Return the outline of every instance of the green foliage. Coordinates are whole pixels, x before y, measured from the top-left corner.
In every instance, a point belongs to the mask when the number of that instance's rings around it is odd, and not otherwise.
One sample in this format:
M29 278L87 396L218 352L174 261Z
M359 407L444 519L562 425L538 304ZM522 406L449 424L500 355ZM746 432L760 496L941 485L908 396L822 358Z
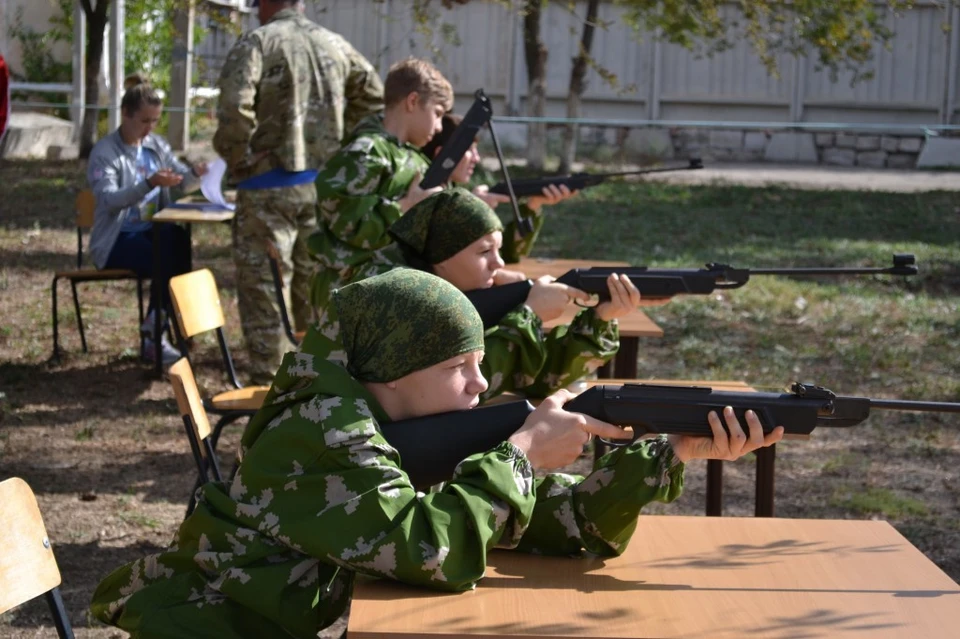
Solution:
M694 4L686 0L613 0L626 9L626 22L638 32L659 32L664 40L707 55L726 50L742 39L747 40L771 74L778 75L777 57L784 54L800 56L808 55L816 61L816 69L827 69L834 81L842 71L851 73L851 84L873 76L866 68L878 46L888 46L895 32L889 25L889 17L913 5L913 0L796 0L788 3L777 0L738 0L736 10L724 10L728 0L700 0Z
M912 498L898 495L890 490L881 488L868 488L862 492L852 492L838 487L830 501L832 505L861 514L878 514L888 517L899 518L905 516L922 516L928 513L929 509L922 501Z
M178 8L187 4L190 0L127 0L126 5L125 38L125 74L142 72L147 74L154 86L166 92L170 89L171 62L175 54L174 43L177 35L174 23L173 16ZM194 47L201 42L205 34L203 29L195 25L193 43Z
M38 31L24 23L23 17L24 11L23 7L18 7L13 22L7 28L7 35L20 45L24 74L13 74L17 80L29 82L69 82L72 75L72 62L59 62L54 54L54 50L59 43L70 47L73 42L73 2L69 0L57 0L59 11L50 18L48 30Z

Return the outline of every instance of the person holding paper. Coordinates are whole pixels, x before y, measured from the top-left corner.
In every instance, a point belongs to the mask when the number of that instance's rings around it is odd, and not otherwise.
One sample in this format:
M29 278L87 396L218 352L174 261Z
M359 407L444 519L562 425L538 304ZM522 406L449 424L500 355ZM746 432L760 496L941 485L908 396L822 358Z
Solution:
M207 172L206 163L197 163L192 169L174 157L168 142L153 132L162 112L162 101L154 88L141 76L134 74L125 80L126 91L121 102L121 127L95 144L88 165L88 181L97 200L89 250L98 269L112 268L133 270L143 277L151 279L151 290L159 289L162 309L151 309L141 329L145 335L145 357L152 361L161 356L165 365L171 364L181 356L165 337L153 335L154 312L162 312L170 306L168 283L171 277L187 272L189 267L190 249L189 237L184 229L174 224L153 225L151 219L156 212L172 202L168 188L179 185L190 191L199 185L199 178ZM161 243L163 256L159 272L153 273L153 242Z
M237 205L234 223L234 259L237 271L238 306L244 338L250 356L247 370L253 384L269 383L281 361L286 344L267 255L268 241L280 252L284 291L297 330L304 330L313 318L308 291L316 264L306 248L307 237L317 229L315 178L319 166L339 149L343 135L365 117L383 109L383 87L376 69L342 37L306 19L302 0L254 0L261 26L240 38L228 54L219 79L218 127L213 140L214 148L227 164L230 181L237 186Z

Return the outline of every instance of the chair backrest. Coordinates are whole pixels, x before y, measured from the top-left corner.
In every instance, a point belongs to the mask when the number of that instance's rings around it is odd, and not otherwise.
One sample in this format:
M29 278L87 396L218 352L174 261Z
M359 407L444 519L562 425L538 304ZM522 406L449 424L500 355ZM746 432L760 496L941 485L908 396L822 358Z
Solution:
M94 223L95 203L95 198L91 189L85 189L78 193L75 202L76 222L76 226L81 229L91 229Z
M222 328L225 322L218 291L212 272L208 269L202 269L171 278L169 285L171 296L178 327L183 338L190 338L201 333Z
M61 583L61 578L34 493L23 479L14 477L0 483L0 506L3 522L0 526L0 615L12 608L52 590Z
M192 421L198 440L202 440L208 437L212 432L207 413L203 406L202 401L191 366L187 358L181 358L170 367L169 374L178 408L182 417L189 417Z
M219 481L221 477L216 455L209 437L212 431L202 401L189 360L182 357L170 367L169 374L179 411L183 420L190 445L202 484L211 479Z

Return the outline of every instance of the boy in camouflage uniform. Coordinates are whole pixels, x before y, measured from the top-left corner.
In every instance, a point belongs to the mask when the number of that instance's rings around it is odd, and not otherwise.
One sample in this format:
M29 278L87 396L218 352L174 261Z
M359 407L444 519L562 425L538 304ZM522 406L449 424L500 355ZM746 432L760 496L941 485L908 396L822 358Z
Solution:
M591 435L623 437L619 428L561 408L573 396L564 390L547 399L506 442L461 462L450 481L428 495L413 489L397 454L380 433L378 423L473 407L486 385L477 365L483 354L482 324L471 304L453 286L433 276L406 268L338 290L332 300L349 331L343 332L343 351L311 328L300 353L288 353L263 406L243 436L244 459L232 484L209 483L200 490L198 508L181 526L172 548L115 570L96 589L91 608L97 618L142 638L207 637L311 637L338 618L347 606L356 572L447 591L469 590L482 578L489 549L503 547L561 555L592 553L611 557L623 552L635 528L640 509L652 500L671 501L681 493L685 460L710 457L732 459L780 439L782 428L765 438L756 416L748 412L749 440L731 410L723 411L729 437L716 414L710 416L713 438L674 437L639 440L602 458L587 479L561 474L534 479L534 470L557 468L572 462Z
M393 263L396 259L383 251L392 242L387 234L388 227L412 206L440 188L421 190L418 182L430 164L419 150L441 129L441 116L453 105L453 92L449 83L436 68L427 61L411 58L392 65L385 81L385 112L381 115L368 117L353 132L340 151L324 163L316 180L319 229L309 240L309 250L321 262L311 287L311 304L318 315L329 306L330 292L346 283L367 277L379 271L378 265Z
M218 128L212 143L227 164L231 181L238 182L237 210L234 225L234 255L237 271L238 304L243 332L250 355L250 373L253 383L269 383L284 351L285 341L267 256L267 241L278 248L284 277L284 294L298 330L305 329L313 317L309 301L309 284L316 266L306 247L307 238L316 228L316 194L312 184L318 167L339 148L343 135L363 117L382 109L383 88L375 68L342 37L319 26L305 18L303 0L263 0L257 4L262 26L242 37L230 51L219 80Z

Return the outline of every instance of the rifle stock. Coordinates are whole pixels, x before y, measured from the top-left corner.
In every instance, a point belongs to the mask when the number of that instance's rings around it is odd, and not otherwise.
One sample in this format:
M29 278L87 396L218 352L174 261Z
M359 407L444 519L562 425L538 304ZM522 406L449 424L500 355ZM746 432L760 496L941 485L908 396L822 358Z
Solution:
M533 284L530 280L522 281L484 289L476 289L464 293L477 310L482 320L484 329L488 329L498 325L507 314L525 302Z
M813 385L795 383L789 393L719 391L706 387L682 387L640 384L594 386L568 402L564 408L633 430L634 439L608 442L613 445L627 445L641 436L651 434L672 434L708 437L713 435L706 418L711 411L720 412L730 405L743 425L747 409L756 412L765 433L783 425L786 435L807 436L818 426L847 428L858 425L868 418L871 408L960 413L960 403L878 400L862 397L835 395L832 391ZM401 465L415 487L421 488L450 479L459 462L471 455L487 451L506 440L521 427L533 409L529 402L519 401L379 425L384 437L401 455Z
M692 158L687 165L682 166L609 173L598 173L594 174L581 172L565 176L558 176L516 180L512 181L513 191L517 197L525 197L541 195L544 188L551 185L559 186L564 185L571 190L581 190L585 188L598 185L613 177L629 176L678 171L695 170L705 168L699 158ZM508 194L508 187L503 181L489 188L491 193Z
M433 159L420 184L420 188L427 189L442 185L449 181L452 172L476 139L483 127L487 125L492 115L492 107L488 98L481 88L475 92L475 100L449 139L443 146L439 154Z

